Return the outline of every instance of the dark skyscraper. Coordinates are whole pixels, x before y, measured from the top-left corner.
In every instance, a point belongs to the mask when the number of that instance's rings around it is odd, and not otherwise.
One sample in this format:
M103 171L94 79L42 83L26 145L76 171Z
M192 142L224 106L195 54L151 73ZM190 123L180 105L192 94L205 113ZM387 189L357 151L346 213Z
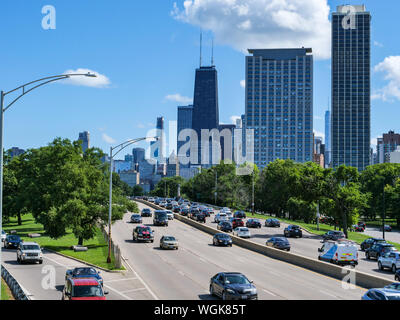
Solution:
M371 16L363 4L354 6L338 6L332 17L332 134L332 164L334 168L344 164L350 166L357 167L360 171L370 164L370 45L370 26Z
M164 130L164 117L159 117L157 118L156 131L156 136L159 137L159 140L150 143L151 149L151 154L150 158L153 158L159 162L157 163L165 163L165 159L164 140L165 133Z
M179 152L181 148L184 144L186 144L189 139L189 137L187 137L186 142L184 141L179 141L179 135L181 132L183 130L192 128L192 123L193 105L188 105L190 106L180 106L178 107L177 128L177 136L178 134L177 143L177 150L178 158L180 163L182 162L181 159L183 157L188 157L191 155L189 154L179 154Z
M78 140L81 141L82 141L82 148L83 152L87 152L85 151L90 148L90 136L89 132L85 131L79 133L79 137Z
M218 129L219 123L218 91L217 71L214 65L209 67L201 67L196 70L194 94L194 100L192 122L192 129L195 130L198 136L198 150L192 150L198 153L198 164L201 164L201 156L202 152L201 148L201 130L206 129L210 130L214 129ZM209 164L211 165L211 160Z

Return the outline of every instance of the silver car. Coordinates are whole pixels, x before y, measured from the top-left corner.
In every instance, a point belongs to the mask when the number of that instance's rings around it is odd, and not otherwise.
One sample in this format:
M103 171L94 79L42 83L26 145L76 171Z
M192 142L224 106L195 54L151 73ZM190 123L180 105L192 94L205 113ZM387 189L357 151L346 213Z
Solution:
M34 263L39 262L39 264L43 264L43 257L42 250L38 244L34 242L21 242L18 247L17 252L17 262L21 264L21 263L28 262L32 262Z
M385 253L378 258L378 267L381 271L385 268L391 269L393 273L396 273L397 269L400 269L400 252L396 251L391 251L386 253Z
M391 289L383 288L379 289L371 289L367 291L361 299L364 300L395 300L400 301L400 291Z
M251 236L249 229L246 227L238 227L233 230L233 235L235 235L242 238L250 238Z

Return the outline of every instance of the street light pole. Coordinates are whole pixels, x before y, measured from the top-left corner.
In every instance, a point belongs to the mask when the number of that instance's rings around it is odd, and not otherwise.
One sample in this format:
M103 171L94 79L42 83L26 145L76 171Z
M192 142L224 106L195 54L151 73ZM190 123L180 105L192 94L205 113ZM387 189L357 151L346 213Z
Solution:
M113 163L113 159L116 155L127 147L135 143L145 140L150 140L154 139L158 141L159 137L143 137L145 138L133 139L129 140L115 147L110 147L110 168L109 191L109 208L108 227L109 231L108 232L108 252L107 263L111 263L111 245L112 241L111 236L112 212L112 183ZM119 150L113 154L114 150L118 150L117 149Z
M26 83L14 89L7 92L1 91L0 94L0 234L2 233L3 203L3 163L4 159L3 152L4 115L5 110L6 111L15 103L21 98L30 92L36 89L45 85L56 81L68 79L72 76L98 77L94 74L86 73L88 74L69 74L57 75L43 78ZM7 95L22 89L22 93L18 96L10 103L4 108L4 100ZM0 268L1 270L2 258L2 252L0 249ZM0 282L0 301L1 299L1 280Z

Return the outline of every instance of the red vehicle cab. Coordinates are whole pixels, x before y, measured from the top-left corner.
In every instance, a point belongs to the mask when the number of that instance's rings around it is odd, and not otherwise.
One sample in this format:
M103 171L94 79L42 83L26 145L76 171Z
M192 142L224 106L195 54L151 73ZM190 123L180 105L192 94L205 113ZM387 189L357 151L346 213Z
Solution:
M96 279L92 278L68 278L65 284L62 296L62 300L106 300L105 295L109 294L105 290L104 292L101 284Z
M232 225L233 229L234 229L238 227L244 227L244 221L242 219L238 218L233 218L231 222L232 222Z

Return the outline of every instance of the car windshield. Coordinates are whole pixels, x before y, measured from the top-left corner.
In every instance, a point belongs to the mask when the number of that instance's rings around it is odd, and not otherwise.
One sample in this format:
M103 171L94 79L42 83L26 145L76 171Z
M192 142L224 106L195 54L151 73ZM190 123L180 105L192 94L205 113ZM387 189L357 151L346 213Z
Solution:
M164 237L164 241L176 241L176 239L175 238L171 236L166 236L168 237Z
M216 236L218 237L216 238L221 239L230 239L230 236L229 235L221 234Z
M141 232L151 232L151 229L149 227L145 227L143 228L139 228L138 231Z
M95 270L92 268L77 268L74 270L74 274L79 275L95 275L97 274L96 270Z
M387 298L389 300L396 300L400 301L400 295L388 295Z
M24 250L40 250L40 247L37 245L23 245L22 248Z
M18 242L20 239L20 237L19 236L15 236L11 235L12 236L8 236L8 240L15 241L17 240Z
M226 278L226 282L230 284L250 284L249 280L244 276L242 275L227 275Z
M132 218L140 218L140 215L136 214L132 215Z
M294 229L300 229L300 227L296 225L292 225L291 228Z
M83 286L75 286L73 289L73 297L103 297L103 291L101 285L85 285Z
M242 232L248 232L248 229L246 228L239 228L239 231Z

